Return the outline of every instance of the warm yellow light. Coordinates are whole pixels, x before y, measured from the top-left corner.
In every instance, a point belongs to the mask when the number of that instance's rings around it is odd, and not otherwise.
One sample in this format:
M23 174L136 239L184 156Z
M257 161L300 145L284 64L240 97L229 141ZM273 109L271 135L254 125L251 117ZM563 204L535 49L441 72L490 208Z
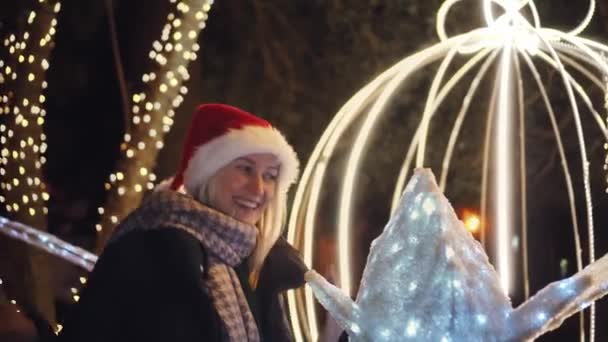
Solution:
M32 24L36 17L36 13L33 11L31 11L28 17L28 21L27 19L28 24Z
M481 220L478 214L470 210L464 210L463 214L462 215L462 220L464 224L466 229L473 234L478 233L481 227Z

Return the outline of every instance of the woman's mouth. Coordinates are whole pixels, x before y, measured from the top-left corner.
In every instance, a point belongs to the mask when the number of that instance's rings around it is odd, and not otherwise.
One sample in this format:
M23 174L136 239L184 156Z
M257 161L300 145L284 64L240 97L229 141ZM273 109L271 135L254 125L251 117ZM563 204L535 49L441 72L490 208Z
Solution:
M239 207L243 207L243 208L251 210L255 210L259 208L261 206L261 202L242 198L235 198L234 201Z

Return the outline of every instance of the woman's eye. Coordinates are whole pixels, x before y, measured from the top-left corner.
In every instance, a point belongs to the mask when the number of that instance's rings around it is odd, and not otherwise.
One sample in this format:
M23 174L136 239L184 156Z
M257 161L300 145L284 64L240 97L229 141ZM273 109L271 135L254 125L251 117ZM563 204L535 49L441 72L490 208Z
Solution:
M237 168L247 174L251 174L249 173L253 172L253 167L252 167L248 165L238 165Z
M273 173L265 173L264 177L266 181L276 181L278 177L278 175Z

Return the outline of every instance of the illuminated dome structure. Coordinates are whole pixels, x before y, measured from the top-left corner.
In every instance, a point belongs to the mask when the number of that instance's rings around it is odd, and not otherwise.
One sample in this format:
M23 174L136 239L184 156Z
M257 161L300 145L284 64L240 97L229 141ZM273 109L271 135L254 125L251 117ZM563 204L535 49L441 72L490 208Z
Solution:
M524 101L524 73L530 76L542 99L544 111L548 116L559 154L568 195L578 270L595 260L594 237L594 217L588 154L583 121L589 119L597 126L603 140L608 141L604 112L605 100L594 101L580 82L597 86L601 93L606 93L606 80L601 76L608 74L608 64L602 54L608 53L608 46L579 36L591 22L595 9L595 0L590 0L586 18L569 33L543 27L536 5L533 0L483 0L482 7L486 26L455 36L449 36L446 31L446 19L457 0L447 0L438 8L436 29L441 42L403 59L370 82L343 105L325 130L306 165L295 196L288 227L288 240L302 251L307 264L314 266L313 259L317 217L324 181L328 177L329 163L335 156L337 145L347 133L355 135L349 151L338 198L337 228L339 275L337 280L345 293L352 295L354 278L351 268L353 205L366 153L379 153L370 146L370 136L403 85L433 64L438 64L417 129L403 155L403 162L394 188L393 203L394 208L414 167L428 167L429 130L441 105L448 101L456 89L465 89L465 96L459 99L460 109L451 112L453 125L444 131L449 138L442 158L441 169L435 169L442 191L446 189L453 154L457 143L466 137L460 134L464 122L471 110L472 103L491 67L495 68L492 96L486 118L485 138L478 151L483 157L480 204L482 216L493 223L492 250L502 289L507 293L512 292L514 271L511 247L515 222L513 212L521 209L524 236L526 231L526 171L525 156L517 163L516 153L526 156L525 117L529 110ZM569 105L568 112L575 125L579 156L567 156L563 138L558 126L554 101L540 72L540 67L556 71ZM294 329L298 339L317 339L319 326L312 291L290 293L288 300ZM588 261L582 260L575 192L581 190L585 204L584 213L589 243L587 247ZM570 165L577 158L582 171L582 180L573 179ZM591 305L590 340L595 338L595 309ZM524 239L522 247L525 261L529 253ZM581 339L584 334L581 322Z

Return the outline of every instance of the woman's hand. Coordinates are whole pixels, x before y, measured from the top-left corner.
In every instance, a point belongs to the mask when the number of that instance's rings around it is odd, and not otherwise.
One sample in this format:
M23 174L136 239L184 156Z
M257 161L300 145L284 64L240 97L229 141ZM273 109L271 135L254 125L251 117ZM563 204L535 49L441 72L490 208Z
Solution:
M308 267L304 262L300 253L283 238L279 238L267 256L260 278L260 282L264 284L269 284L277 291L282 291L303 286L305 282L304 277L305 273L309 271Z

